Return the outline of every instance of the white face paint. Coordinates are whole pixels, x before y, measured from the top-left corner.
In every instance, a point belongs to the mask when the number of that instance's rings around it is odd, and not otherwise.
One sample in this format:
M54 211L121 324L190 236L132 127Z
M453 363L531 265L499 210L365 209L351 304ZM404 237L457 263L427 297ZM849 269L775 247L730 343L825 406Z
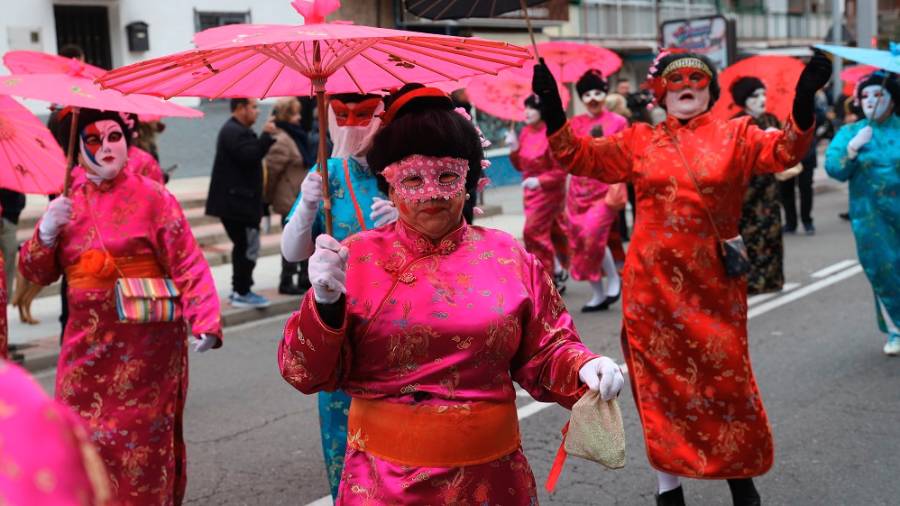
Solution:
M540 111L526 106L524 116L524 120L527 125L532 125L536 124L541 121Z
M86 126L80 134L80 150L81 158L87 170L105 180L109 180L115 178L126 164L128 160L127 156L128 146L122 129L118 122L111 120L100 120Z
M863 111L867 119L872 120L879 120L884 117L886 113L892 109L893 105L893 98L888 90L879 85L871 85L864 88L861 92L861 103Z
M602 112L607 94L599 89L588 90L588 91L581 95L581 100L585 105L590 114L597 115Z
M688 120L706 111L710 100L710 94L708 86L700 90L688 87L678 91L668 91L665 96L665 105L667 114L681 120Z
M759 88L748 97L745 103L745 110L751 117L757 118L765 112L766 104L766 92L765 88Z

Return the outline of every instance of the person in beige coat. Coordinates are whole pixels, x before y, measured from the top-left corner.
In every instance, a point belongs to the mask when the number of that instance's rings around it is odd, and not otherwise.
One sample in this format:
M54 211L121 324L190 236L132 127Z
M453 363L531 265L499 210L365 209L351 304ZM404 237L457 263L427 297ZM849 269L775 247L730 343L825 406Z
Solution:
M277 129L273 137L275 141L270 148L264 160L265 168L265 201L271 206L273 211L282 216L282 226L286 223L287 216L299 192L300 185L306 175L308 168L301 153L301 146L308 142L300 126L300 103L296 98L288 97L278 100L272 110ZM295 276L299 274L301 278L305 272L304 266L296 263L289 262L282 257L282 267L279 286L279 294L296 295L305 292L302 281L295 281Z

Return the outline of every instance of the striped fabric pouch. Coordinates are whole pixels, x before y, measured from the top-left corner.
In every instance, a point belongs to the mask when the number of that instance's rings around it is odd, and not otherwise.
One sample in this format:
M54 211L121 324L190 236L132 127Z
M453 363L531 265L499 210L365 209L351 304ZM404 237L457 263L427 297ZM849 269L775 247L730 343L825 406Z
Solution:
M116 282L115 288L116 304L119 321L126 323L144 323L177 321L182 319L182 311L179 297L180 293L170 278L119 278Z

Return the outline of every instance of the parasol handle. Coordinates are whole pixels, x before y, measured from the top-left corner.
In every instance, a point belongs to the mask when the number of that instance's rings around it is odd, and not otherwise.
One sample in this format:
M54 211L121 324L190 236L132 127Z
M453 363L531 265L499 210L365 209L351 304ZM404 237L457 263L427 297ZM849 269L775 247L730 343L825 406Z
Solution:
M520 0L520 4L525 18L530 39L534 50L534 55L535 59L539 59L540 57L533 32L533 28L530 17L525 0Z
M79 108L75 107L72 107L71 111L72 117L69 132L69 137L67 149L67 161L63 196L69 196L72 177L72 170L75 164L75 160L76 158L74 152L75 142L79 112Z
M333 226L332 222L330 190L328 171L327 144L327 108L325 98L324 86L316 85L316 93L318 112L319 135L318 158L318 170L323 182L322 186L323 194L325 225L326 233L333 236Z

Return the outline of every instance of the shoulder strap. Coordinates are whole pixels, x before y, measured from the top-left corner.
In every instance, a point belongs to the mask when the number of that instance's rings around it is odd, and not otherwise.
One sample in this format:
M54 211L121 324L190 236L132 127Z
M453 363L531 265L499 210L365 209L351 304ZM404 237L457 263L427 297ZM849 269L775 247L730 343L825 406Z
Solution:
M669 129L664 123L663 128L672 141L675 148L678 153L698 195L699 202L704 209L711 224L714 232L720 244L723 240L716 225L715 221L711 212L704 201L704 197L697 180L688 162L681 149L677 138Z

